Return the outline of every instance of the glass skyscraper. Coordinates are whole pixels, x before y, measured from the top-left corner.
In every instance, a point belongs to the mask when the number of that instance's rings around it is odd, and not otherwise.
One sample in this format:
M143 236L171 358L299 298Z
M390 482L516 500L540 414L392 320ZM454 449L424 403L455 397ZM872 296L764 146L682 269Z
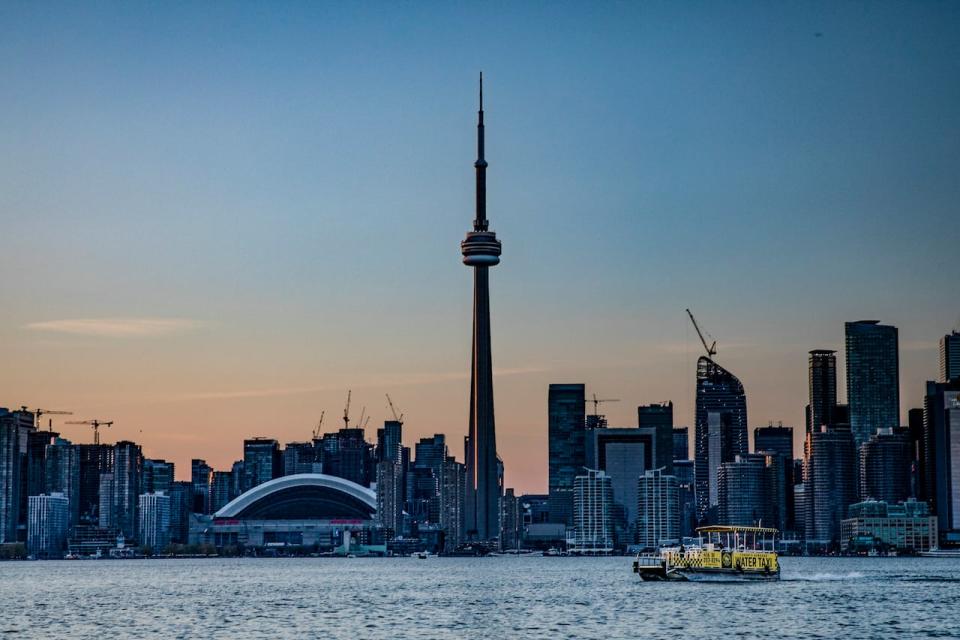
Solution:
M709 416L714 413L716 437L715 467L724 462L732 462L737 455L747 455L748 449L747 410L744 388L738 378L708 357L702 356L698 359L697 374L695 424L695 470L697 517L700 522L706 522L711 505L711 477L716 478L717 468L711 469Z
M573 526L573 491L575 478L584 473L585 457L585 384L550 384L548 395L549 508L551 520L556 523L563 523L569 526Z
M953 380L960 380L960 332L954 331L943 336L940 341L939 355L940 365L940 382L949 382Z
M896 327L881 324L874 320L846 322L845 329L847 397L849 405L851 430L857 447L865 442L880 428L891 428L899 426L899 392L898 331Z
M836 352L831 350L811 350L809 354L808 384L809 388L809 402L807 416L806 432L817 430L824 425L833 426L835 422L834 412L837 401Z

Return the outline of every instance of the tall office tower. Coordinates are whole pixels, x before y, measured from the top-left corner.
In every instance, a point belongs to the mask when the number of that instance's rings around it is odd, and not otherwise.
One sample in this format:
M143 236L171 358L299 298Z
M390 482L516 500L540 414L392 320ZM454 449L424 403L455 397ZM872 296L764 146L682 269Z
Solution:
M116 529L118 525L115 497L115 487L114 474L111 472L107 473L102 473L100 477L98 494L100 503L97 510L98 516L97 526L101 529Z
M20 530L22 507L26 500L25 482L26 470L27 441L29 434L35 432L34 423L34 414L23 411L15 411L11 412L4 408L0 408L0 543L8 543L20 540Z
M244 440L244 465L245 481L244 492L282 475L282 459L279 444L275 439L257 437Z
M806 496L806 492L804 484L802 483L793 485L794 501L794 509L793 514L794 530L798 537L802 539L806 537L805 522L807 513Z
M550 517L552 522L573 526L573 490L575 477L583 473L585 463L585 384L550 384L548 394L548 439L549 475L548 480Z
M694 460L674 460L674 474L677 479L680 504L680 536L692 536L696 525L695 477L694 470Z
M501 516L500 549L504 551L520 549L522 540L522 522L519 501L513 488L505 488L501 503Z
M26 515L26 504L23 504L27 496L38 495L49 492L45 485L46 476L45 469L45 459L46 447L55 438L59 436L57 432L32 429L27 433L27 447L24 471L24 486L26 491L21 495L21 504L22 513Z
M574 524L575 532L574 551L578 553L591 554L604 554L612 552L614 545L614 513L613 490L611 479L602 471L588 470L574 479Z
M793 460L793 431L792 427L772 426L754 428L754 451L758 453L762 452L769 453L775 453L784 456L789 460Z
M384 459L376 464L377 518L380 525L386 529L388 539L403 535L403 508L404 504L403 483L404 469L397 459Z
M344 428L335 433L324 434L321 444L322 454L323 473L347 479L363 486L369 486L375 479L375 472L374 465L375 461L373 448L365 439L364 430L359 428Z
M213 471L210 484L210 512L215 513L240 494L234 494L234 481L232 471Z
M663 469L665 474L673 475L673 404L671 400L664 402L638 406L638 428L651 428L655 430L655 445L656 455L653 468Z
M925 461L924 493L938 519L938 527L942 541L952 544L960 543L960 379L947 383L927 382L924 400L924 439Z
M478 114L478 158L474 164L476 172L476 216L473 222L473 230L468 232L461 246L464 264L474 269L473 331L470 405L466 463L467 483L467 530L481 540L491 540L499 535L500 494L497 478L497 456L495 430L491 343L489 279L489 268L500 263L501 244L490 229L486 214L486 172L482 78L481 74L480 89L480 106Z
M846 376L851 430L858 447L868 440L879 428L891 428L900 426L899 391L898 332L896 327L879 324L879 321L868 320L846 323Z
M433 470L428 467L413 466L409 471L407 482L408 492L407 511L413 521L419 524L430 523L439 523L440 517L440 478L434 474Z
M170 535L171 515L171 497L162 492L139 495L137 539L141 547L151 547L155 553L163 553L171 541Z
M772 476L771 497L777 517L777 527L783 531L795 530L794 511L794 496L793 485L800 480L794 474L794 461L793 428L780 426L756 427L754 433L754 451L759 454L779 457L777 461L768 461L769 472Z
M673 428L673 459L675 462L689 460L689 439L687 426L686 427Z
M840 522L847 514L848 507L856 501L857 490L856 481L856 448L851 431L845 428L821 427L819 431L813 431L807 434L805 449L804 479L806 512L804 529L808 543L831 545L839 544Z
M189 529L189 519L193 504L193 483L189 481L178 481L173 483L169 495L171 501L170 508L170 537L172 543L183 544L188 543Z
M114 447L107 444L79 444L80 462L80 496L79 515L81 524L95 525L99 520L100 495L99 491L101 474L110 473L113 467Z
M206 514L212 513L211 508L211 486L213 469L203 459L192 459L191 464L191 483L192 487L191 496L191 509L193 513Z
M772 526L774 518L770 508L770 479L766 465L766 457L758 454L749 454L744 456L736 456L735 461L722 463L718 471L719 507L718 519L720 524L750 526L766 523Z
M943 336L940 341L939 355L940 369L940 382L949 382L955 380L960 380L960 332L954 331Z
M54 438L52 442L46 446L45 461L45 485L49 493L61 493L68 499L70 516L68 526L73 527L79 524L80 508L80 460L79 447L73 444L68 440L60 438Z
M128 441L119 441L114 448L113 487L113 507L115 511L115 525L127 539L134 539L137 533L137 521L138 498L141 493L143 458L140 446Z
M231 473L233 485L232 490L232 495L237 496L244 492L243 488L245 481L245 474L243 460L236 460L231 466Z
M167 493L175 480L175 466L173 462L169 462L161 459L145 459L143 462L143 480L142 493L155 493L160 492Z
M440 488L440 500L441 506L440 523L445 532L444 548L448 551L454 551L464 540L464 521L466 473L464 464L457 462L452 456L448 456L445 460L441 469Z
M926 457L924 438L923 408L913 408L908 410L908 432L911 443L911 495L922 501L927 501L928 499L924 492L925 488L924 479L926 475L925 471Z
M880 429L866 442L859 448L859 496L861 501L876 500L894 504L907 500L911 495L911 475L912 445L908 429Z
M440 477L441 468L448 455L444 434L436 434L432 437L426 438L421 438L414 446L415 458L414 465L418 467L422 467L431 469L436 477Z
M588 429L585 434L586 456L585 464L587 468L603 471L610 480L613 490L613 497L617 510L615 523L619 540L632 540L636 532L637 479L648 470L665 467L656 465L664 460L658 445L662 442L662 427L652 426L639 428L602 428ZM667 441L666 456L672 456L672 438Z
M377 462L388 460L399 461L402 447L402 422L395 420L389 420L384 422L383 428L377 430L377 437L376 458Z
M836 351L831 350L821 350L809 351L809 365L808 374L809 400L806 431L817 430L821 426L826 425L831 426L835 424L834 409L837 403Z
M711 501L711 478L715 478L718 464L733 461L737 455L747 455L748 449L747 413L745 391L737 377L707 357L702 356L698 359L697 374L695 424L695 454L697 517L700 522L707 522L710 508L717 503ZM708 419L711 413L716 414L714 421L720 441L717 453L719 457L715 465L710 462L710 426Z
M320 452L322 451L321 447L316 447L313 441L308 442L295 442L287 443L282 452L282 475L286 476L307 473L320 473L322 464Z
M35 495L28 498L28 523L27 544L28 552L36 558L58 558L62 557L66 542L69 526L69 502L67 497L60 493Z
M658 547L662 542L680 539L682 535L682 507L681 492L677 478L672 475L664 474L661 468L647 471L638 478L637 503L636 507L637 517L636 525L637 533L636 542L643 547Z

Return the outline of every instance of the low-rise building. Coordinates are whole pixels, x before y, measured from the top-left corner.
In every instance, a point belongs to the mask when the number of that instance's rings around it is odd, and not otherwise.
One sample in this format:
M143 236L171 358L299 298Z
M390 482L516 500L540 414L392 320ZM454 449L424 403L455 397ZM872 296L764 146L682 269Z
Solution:
M849 517L841 521L842 549L846 552L867 551L871 549L881 549L914 552L927 551L937 546L938 529L936 516L932 516L926 503L912 500L889 506L886 502L870 500L850 505Z

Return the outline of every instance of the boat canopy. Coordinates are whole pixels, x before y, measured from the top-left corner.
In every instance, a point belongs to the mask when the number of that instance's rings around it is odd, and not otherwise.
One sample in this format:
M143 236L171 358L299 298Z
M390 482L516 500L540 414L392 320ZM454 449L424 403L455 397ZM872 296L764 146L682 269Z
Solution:
M713 525L696 528L697 533L743 533L766 534L775 534L779 532L776 528L771 528L748 526L726 525Z

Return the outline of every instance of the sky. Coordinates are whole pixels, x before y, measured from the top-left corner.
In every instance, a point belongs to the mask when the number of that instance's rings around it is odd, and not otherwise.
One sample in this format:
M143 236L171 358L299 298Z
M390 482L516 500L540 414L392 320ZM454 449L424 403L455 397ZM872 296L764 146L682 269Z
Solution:
M718 344L717 360L745 383L750 428L778 421L794 427L799 448L807 391L807 351L818 347L842 350L844 321L875 318L900 327L902 414L922 401L923 382L937 375L937 339L960 322L960 287L956 274L960 149L960 5L948 2L793 3L631 2L352 3L3 2L0 13L0 406L72 410L74 419L115 420L102 438L142 442L145 456L173 460L183 480L194 456L227 470L251 435L306 441L324 411L323 432L339 429L347 390L353 390L352 423L366 407L369 440L389 414L387 392L404 415L404 443L442 432L459 460L467 427L472 275L460 262L459 243L472 224L477 76L485 73L489 218L503 245L502 263L490 273L498 449L505 462L507 483L523 493L547 490L547 384L583 381L589 393L620 400L602 406L612 426L634 426L637 404L673 400L676 425L692 425L696 359L703 351L684 310L689 307ZM75 442L91 441L91 430L56 419L53 427Z

